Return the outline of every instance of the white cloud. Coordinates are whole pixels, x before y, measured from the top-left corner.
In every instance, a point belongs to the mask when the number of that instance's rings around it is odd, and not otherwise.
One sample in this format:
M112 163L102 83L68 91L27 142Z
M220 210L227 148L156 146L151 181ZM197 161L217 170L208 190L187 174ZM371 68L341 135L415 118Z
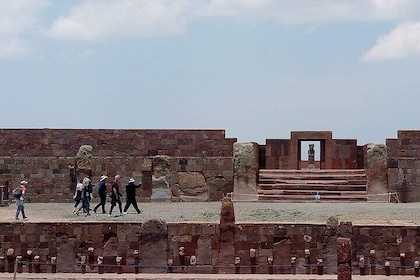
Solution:
M181 32L185 27L185 10L184 5L185 1L133 0L114 1L112 0L93 0L86 1L79 5L72 8L69 15L66 17L61 16L53 22L52 26L48 33L52 37L63 39L80 40L84 40L88 41L122 37L140 37L173 34Z
M399 25L393 30L390 33L379 38L375 46L360 58L364 61L374 61L385 60L400 59L410 57L420 57L420 22L410 22L406 23L403 23Z
M37 26L39 20L38 15L42 8L46 7L49 1L45 0L30 1L22 0L15 0L11 1L7 0L0 0L0 58L15 57L19 57L27 53L28 49L27 50L28 45L26 41L22 38L27 31L32 30Z
M285 24L317 24L321 23L357 20L396 20L408 17L415 17L416 13L420 13L420 1L416 0L289 0L282 1L276 0L121 0L117 1L109 0L86 0L71 8L68 15L58 17L53 23L48 33L51 37L63 39L92 41L113 38L159 36L179 33L184 31L188 22L194 19L221 17L228 17L238 19L270 19Z
M288 24L309 23L339 22L353 20L383 20L396 19L408 16L417 11L415 8L420 8L420 2L413 0L321 0L316 1L310 0L291 0L287 1L269 0L213 0L204 5L200 11L202 15L213 16L255 17L270 18L279 22Z
M3 58L17 58L22 57L26 55L28 51L27 42L24 41L16 38L9 38L11 39L0 40L0 59Z

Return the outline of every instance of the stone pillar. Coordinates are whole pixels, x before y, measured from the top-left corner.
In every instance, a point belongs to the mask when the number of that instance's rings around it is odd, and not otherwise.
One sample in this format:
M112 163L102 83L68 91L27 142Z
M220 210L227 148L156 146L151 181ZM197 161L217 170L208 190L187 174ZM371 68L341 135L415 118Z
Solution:
M256 201L258 198L257 193L257 189L259 166L259 147L257 143L234 143L233 150L234 156L234 200L241 200Z
M337 240L337 279L340 280L351 280L352 278L352 269L351 265L352 249L352 244L350 238L346 238L340 237Z
M153 163L152 186L151 201L160 202L172 202L172 193L170 184L171 180L171 173L170 168L171 164L170 157L161 155L153 157Z
M5 260L4 256L0 256L0 273L6 272L5 271Z
M308 168L312 169L316 166L314 164L315 162L315 155L314 144L309 144L308 157Z
M28 273L32 273L33 269L33 259L32 250L28 250L27 249L26 254L25 261L26 259Z
M331 216L327 221L326 225L326 229L324 233L324 246L323 255L324 263L330 264L324 268L324 274L334 274L337 270L336 263L337 265L337 239L338 235L339 223L337 217Z
M367 183L368 201L387 201L388 199L387 192L388 194L388 179L387 156L387 147L382 144L369 144L365 146L366 152L366 167Z
M74 265L77 245L77 239L74 237L70 237L67 235L59 235L56 237L57 251L57 257L60 261L57 263L58 269L61 272L73 272L74 270Z
M94 251L95 249L93 247L89 247L88 250L88 261L87 261L91 270L93 270L95 265L95 258Z
M139 272L139 251L137 250L135 250L133 254L134 259L135 273L136 274L140 273Z
M235 249L234 245L235 239L235 219L233 202L230 197L225 197L222 201L221 211L220 218L220 234L219 257L219 274L233 274L235 271L235 265L234 267L235 259Z
M22 273L23 271L23 257L21 256L16 256L16 260L15 260L17 263L17 273Z
M168 234L167 224L165 221L158 219L153 219L144 222L140 228L139 239L139 260L141 265L145 267L141 271L147 273L167 273L167 260L168 240L167 242Z
M13 273L14 272L15 258L15 250L13 248L9 248L7 251L7 255L8 271L9 273Z

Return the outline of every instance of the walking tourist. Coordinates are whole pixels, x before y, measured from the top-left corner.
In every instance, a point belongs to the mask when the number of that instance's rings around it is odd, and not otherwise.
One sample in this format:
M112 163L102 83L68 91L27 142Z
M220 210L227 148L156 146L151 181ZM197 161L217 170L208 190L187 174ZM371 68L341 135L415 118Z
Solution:
M123 213L127 215L127 211L130 205L134 205L133 206L139 215L141 211L139 209L137 205L136 198L136 189L141 187L141 184L137 185L135 183L135 179L131 177L127 185L126 186L126 205L125 205Z
M90 214L90 202L91 198L92 188L91 180L87 177L86 176L83 180L83 193L82 191L83 206L84 212L86 212L88 217Z
M100 198L100 202L95 206L94 210L95 214L98 212L96 212L99 207L102 207L102 214L106 214L105 207L107 191L106 184L106 180L108 177L104 175L102 175L98 184L98 194Z
M120 214L123 214L121 200L120 200L122 195L119 188L121 184L122 175L116 175L113 184L112 182L111 201L111 206L110 211L108 215L108 217L111 217L112 215L113 208L118 204L120 212Z
M78 213L79 205L82 201L83 184L81 180L79 183L77 183L74 196L73 195L73 199L75 202L73 213L74 214L79 215Z
M16 220L19 220L19 214L22 213L22 216L26 221L27 217L25 214L24 207L24 200L26 196L26 191L28 182L26 181L21 181L20 184L20 186L13 190L13 193L14 197L16 200L17 209L15 217Z

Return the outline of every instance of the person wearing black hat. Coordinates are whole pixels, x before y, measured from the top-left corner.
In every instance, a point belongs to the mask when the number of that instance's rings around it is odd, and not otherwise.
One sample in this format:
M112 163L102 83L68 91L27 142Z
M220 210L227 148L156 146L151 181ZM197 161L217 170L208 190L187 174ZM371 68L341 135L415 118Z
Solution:
M127 211L130 205L134 205L133 206L139 215L141 211L139 209L137 205L136 198L136 189L141 187L141 184L138 185L134 184L135 180L134 178L130 178L130 179L127 185L126 186L126 205L125 205L123 213L127 215Z

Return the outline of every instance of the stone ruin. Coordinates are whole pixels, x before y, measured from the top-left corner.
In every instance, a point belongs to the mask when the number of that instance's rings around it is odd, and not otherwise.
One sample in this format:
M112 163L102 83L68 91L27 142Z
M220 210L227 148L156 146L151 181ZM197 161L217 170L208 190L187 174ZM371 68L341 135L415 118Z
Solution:
M0 239L0 273L22 272L33 273L68 273L77 274L82 278L84 273L126 273L130 274L155 273L219 274L288 274L337 275L337 279L351 279L352 275L420 275L420 266L418 257L419 247L416 241L420 236L419 226L354 225L350 222L341 222L335 217L331 217L323 224L259 223L236 222L233 203L230 197L223 197L221 204L219 223L203 223L197 222L169 223L159 219L153 219L138 223L107 221L96 222L2 223Z
M218 201L228 194L234 193L234 199L255 201L259 199L257 190L262 170L365 170L367 181L367 193L372 200L412 202L420 201L420 169L420 153L417 148L420 142L420 130L399 130L397 139L386 139L386 144L372 144L358 145L356 139L333 139L331 131L292 131L290 139L267 139L265 144L249 143L237 143L236 138L226 138L224 130L171 130L51 129L0 129L0 182L3 204L8 201L10 192L23 179L29 181L31 186L28 190L29 200L37 202L70 202L77 181L86 176L90 176L96 185L102 175L112 178L118 173L126 180L132 177L142 184L142 189L138 191L140 201ZM313 143L317 143L316 151L310 148L308 152L308 160L302 159L307 150L303 145L308 142L313 147Z

